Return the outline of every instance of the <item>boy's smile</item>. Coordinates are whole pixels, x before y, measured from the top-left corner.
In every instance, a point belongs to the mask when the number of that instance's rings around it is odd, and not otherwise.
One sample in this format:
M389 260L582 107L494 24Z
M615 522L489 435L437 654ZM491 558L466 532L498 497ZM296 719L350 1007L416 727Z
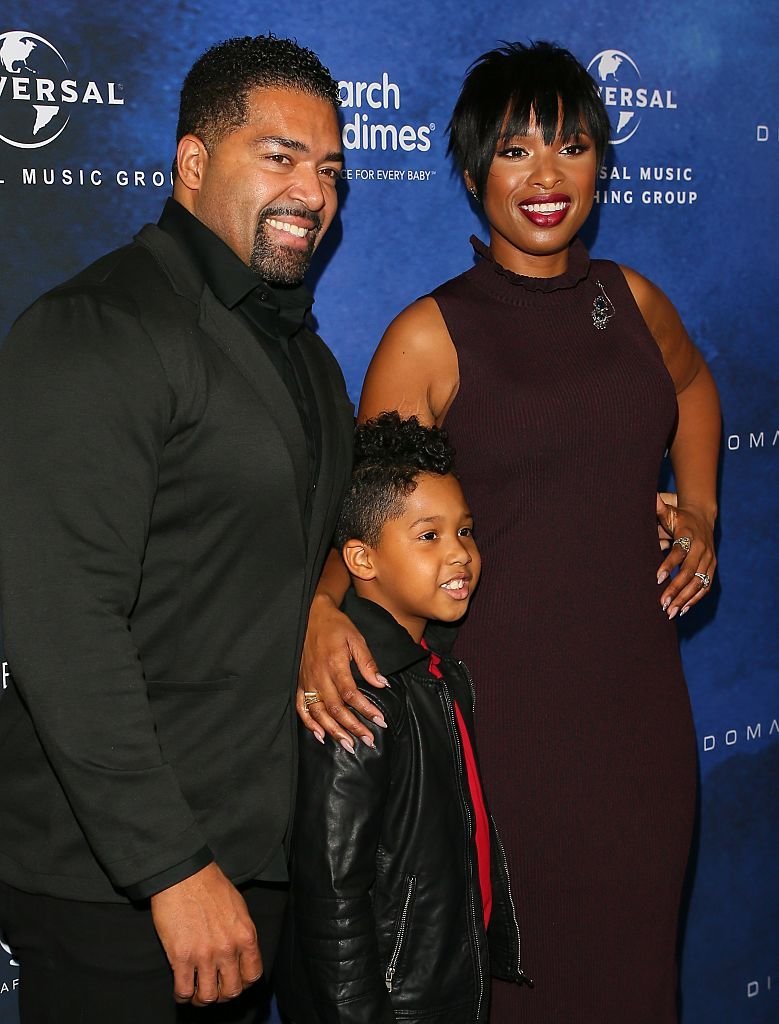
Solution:
M370 569L360 573L355 585L360 595L382 605L419 643L428 620L455 621L465 613L480 574L480 557L473 535L473 521L458 481L453 475L422 473L416 479L416 489L406 498L402 515L384 523L377 547L366 548L365 553Z

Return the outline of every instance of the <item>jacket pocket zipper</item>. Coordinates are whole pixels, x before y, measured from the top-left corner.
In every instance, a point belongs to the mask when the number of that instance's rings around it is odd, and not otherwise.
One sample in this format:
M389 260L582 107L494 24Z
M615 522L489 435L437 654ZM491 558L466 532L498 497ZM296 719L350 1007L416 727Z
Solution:
M458 788L467 828L468 838L473 833L474 825L470 806L461 781L464 769L461 742L453 701L446 684L442 682L440 694L446 709L456 756L458 772ZM478 972L479 991L474 1021L481 1021L481 1010L484 988L484 977L482 968L478 926L473 884L468 885L468 894L472 935L477 954L476 961ZM466 850L466 864L473 864L469 850ZM463 665L469 680L474 698L473 684L467 671ZM466 844L470 847L470 837Z
M416 876L410 874L407 878L406 892L397 928L393 950L385 975L385 982L388 992L393 992L393 981L398 961L407 932L409 914L416 886Z
M516 967L518 980L527 984L530 988L534 987L532 979L526 975L521 966L521 934L517 919L516 909L511 889L511 883L507 860L504 847L493 818L489 816L492 826L492 835L496 841L504 872L505 881L517 942Z

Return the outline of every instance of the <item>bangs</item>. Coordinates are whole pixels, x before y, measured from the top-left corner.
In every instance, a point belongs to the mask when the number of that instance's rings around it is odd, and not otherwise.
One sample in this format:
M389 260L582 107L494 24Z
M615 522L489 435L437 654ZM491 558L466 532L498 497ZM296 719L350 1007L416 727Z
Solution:
M511 97L509 111L497 135L496 149L513 137L527 135L532 121L541 131L544 143L550 145L559 139L563 142L567 142L583 134L592 136L593 132L587 125L578 108L566 104L564 98L558 95L542 94L530 98L522 95Z

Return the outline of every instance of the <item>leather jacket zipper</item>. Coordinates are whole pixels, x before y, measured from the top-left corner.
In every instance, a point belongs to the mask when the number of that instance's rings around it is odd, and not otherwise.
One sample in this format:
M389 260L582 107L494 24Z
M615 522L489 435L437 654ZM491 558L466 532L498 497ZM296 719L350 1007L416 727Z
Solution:
M521 966L521 934L518 923L515 905L511 888L511 883L507 860L504 847L497 830L494 820L490 814L490 820L492 824L492 834L497 841L497 846L503 866L507 893L517 940L516 972L518 981L523 982L532 988L534 983L531 978L524 973ZM476 701L476 694L473 679L467 666L463 661L459 660L458 665L461 669L470 687L473 711L475 711Z
M533 980L525 974L521 966L521 935L517 920L516 909L511 888L511 883L507 860L504 847L493 818L489 816L493 827L492 833L497 843L504 871L506 888L517 938L516 970L518 979L526 983L529 987L533 987Z
M458 661L458 665L462 670L466 678L470 688L472 704L472 711L475 712L476 702L476 694L474 682L467 665L462 661Z
M451 734L454 741L457 760L458 774L458 788L465 814L469 837L473 830L473 822L470 806L462 785L463 765L461 747L461 742L452 700L445 682L441 680L440 693L446 705ZM484 988L484 980L483 971L479 949L478 930L473 885L471 880L468 887L469 904L472 934L477 951L476 963L478 970L479 990L474 1021L479 1022ZM472 859L470 855L470 839L467 840L468 852L467 857L468 861L472 866Z
M416 886L416 875L409 875L407 879L407 888L396 932L394 947L385 975L385 982L388 992L393 992L393 981L398 961L407 932L409 912Z

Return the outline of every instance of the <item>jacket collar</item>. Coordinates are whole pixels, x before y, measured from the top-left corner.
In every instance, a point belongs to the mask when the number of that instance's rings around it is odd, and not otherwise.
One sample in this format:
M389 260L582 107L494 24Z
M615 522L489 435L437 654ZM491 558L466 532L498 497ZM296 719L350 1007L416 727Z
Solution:
M175 240L197 267L203 279L226 307L232 309L263 283L240 259L226 243L175 199L168 197L158 222L158 227Z
M203 278L219 301L230 310L238 306L252 310L254 320L273 338L283 337L288 339L302 327L313 302L313 296L304 283L292 286L273 285L260 277L244 263L224 241L175 199L168 198L158 222L160 229L173 238L197 266Z
M309 474L307 447L300 415L288 390L282 383L268 355L257 342L247 321L227 308L215 295L203 277L201 269L189 250L157 225L146 224L136 236L136 241L150 252L162 269L175 291L197 304L199 308L198 326L207 334L237 368L261 401L274 421L292 464L301 514L299 525L303 531L302 517ZM323 447L320 479L333 468L327 431L329 408L332 404L332 392L320 369L316 366L308 345L300 347L312 380L323 428Z
M426 667L431 651L440 654L448 654L454 642L456 632L454 628L437 622L428 623L424 636L430 650L426 650L414 641L410 635L393 617L388 611L374 602L360 598L351 587L345 596L341 608L365 637L367 643L381 673L385 675L394 674L421 663Z

